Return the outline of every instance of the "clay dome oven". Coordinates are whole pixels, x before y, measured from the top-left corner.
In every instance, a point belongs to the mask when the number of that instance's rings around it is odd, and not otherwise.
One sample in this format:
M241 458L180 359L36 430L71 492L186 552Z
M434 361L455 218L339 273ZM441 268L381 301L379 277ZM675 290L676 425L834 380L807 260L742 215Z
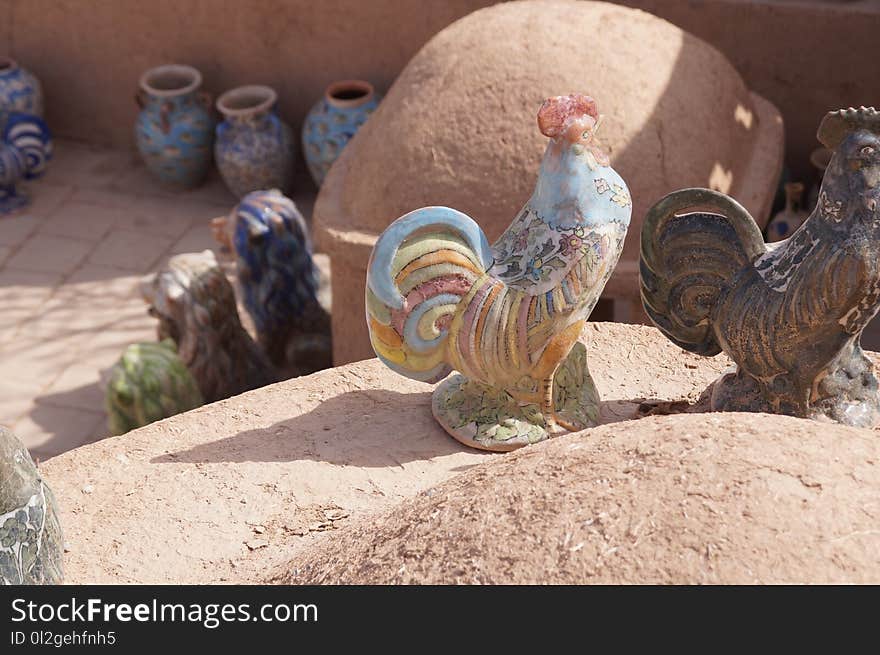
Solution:
M501 233L531 193L546 140L536 127L535 114L546 96L579 92L594 96L604 117L600 137L613 165L629 184L635 208L622 260L604 296L637 303L638 236L645 210L667 192L687 186L706 186L734 195L762 225L766 222L781 167L783 139L781 118L772 104L750 92L735 69L719 51L660 18L641 11L599 2L507 2L472 13L436 34L407 65L376 112L347 147L326 178L314 210L317 244L330 255L334 274L333 307L334 362L338 364L373 356L363 316L365 269L374 240L387 225L402 214L426 205L446 205L463 211L479 222L491 241Z

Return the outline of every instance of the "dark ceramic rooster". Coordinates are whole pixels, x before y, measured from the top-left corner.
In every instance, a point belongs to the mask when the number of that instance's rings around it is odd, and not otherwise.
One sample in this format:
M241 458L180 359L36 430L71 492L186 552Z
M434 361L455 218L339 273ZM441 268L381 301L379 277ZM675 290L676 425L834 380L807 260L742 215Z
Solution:
M649 210L643 226L641 246L641 292L645 308L654 323L676 344L695 353L711 356L724 350L738 367L713 385L712 409L731 411L762 411L814 418L829 418L849 425L870 426L880 423L880 404L874 368L860 348L860 334L880 307L880 112L864 107L827 113L818 131L818 139L834 153L824 177L817 206L806 222L787 240L765 246L757 225L745 209L729 197L706 189L687 189L670 194ZM686 209L705 207L721 213L676 213Z

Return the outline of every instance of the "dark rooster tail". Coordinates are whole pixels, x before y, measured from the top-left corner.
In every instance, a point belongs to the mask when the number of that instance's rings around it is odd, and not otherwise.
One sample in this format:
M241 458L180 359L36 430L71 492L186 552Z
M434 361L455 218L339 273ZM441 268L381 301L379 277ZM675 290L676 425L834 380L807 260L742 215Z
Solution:
M693 188L674 192L666 196L649 209L644 221L641 236L640 287L644 308L655 325L671 340L684 349L702 355L711 356L722 352L712 325L712 313L721 292L735 275L766 251L760 230L747 210L730 197L712 190ZM687 209L705 207L720 213L677 213Z

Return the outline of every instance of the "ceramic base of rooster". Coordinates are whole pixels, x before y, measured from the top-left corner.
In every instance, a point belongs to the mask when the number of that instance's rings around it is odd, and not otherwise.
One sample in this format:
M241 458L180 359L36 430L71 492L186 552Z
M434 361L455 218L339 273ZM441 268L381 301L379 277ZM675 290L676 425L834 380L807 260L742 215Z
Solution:
M570 431L575 431L595 426L599 417L600 397L587 367L586 346L577 342L553 376L553 416L547 417L538 403L522 403L507 391L467 379L458 373L443 381L435 390L432 397L432 411L435 418L448 433L463 444L483 450L508 451ZM528 378L527 385L540 388L539 382Z
M759 412L787 415L818 420L828 420L857 427L872 427L880 424L880 397L874 366L857 344L852 344L842 351L838 359L815 385L796 385L790 376L779 376L769 384L763 384L750 375L740 370L723 375L711 385L709 392L712 411ZM803 402L794 402L795 398L804 398Z

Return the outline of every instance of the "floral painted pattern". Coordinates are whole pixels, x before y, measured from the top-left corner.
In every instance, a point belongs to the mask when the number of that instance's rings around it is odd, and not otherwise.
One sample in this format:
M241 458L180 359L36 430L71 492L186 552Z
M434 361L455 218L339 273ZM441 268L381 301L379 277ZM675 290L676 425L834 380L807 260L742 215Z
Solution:
M603 244L609 233L608 226L598 229L592 229L583 225L550 227L534 210L527 206L493 247L495 262L490 274L503 280L507 285L534 293L546 292L544 286L534 287L535 283L552 286L560 281L576 261L585 256L595 260L603 251ZM609 201L619 205L622 201L629 203L629 197L625 190L615 185L605 189L612 192L606 196ZM611 232L617 232L622 230L612 225Z
M285 193L290 191L294 161L293 138L291 128L281 120L274 108L268 111L241 116L228 116L217 126L214 153L218 168L225 183L234 194L241 198L251 192L268 189L279 189Z
M200 184L209 172L211 163L211 148L214 136L214 120L205 99L196 92L192 91L175 97L147 96L135 124L135 138L138 150L148 170L159 181L172 187L192 188Z
M61 583L61 535L54 509L49 504L54 502L47 487L39 483L37 493L30 497L24 506L14 509L0 516L0 585Z
M842 201L833 201L828 198L827 194L824 190L820 193L819 204L823 214L837 222L841 220L840 214L842 207Z

